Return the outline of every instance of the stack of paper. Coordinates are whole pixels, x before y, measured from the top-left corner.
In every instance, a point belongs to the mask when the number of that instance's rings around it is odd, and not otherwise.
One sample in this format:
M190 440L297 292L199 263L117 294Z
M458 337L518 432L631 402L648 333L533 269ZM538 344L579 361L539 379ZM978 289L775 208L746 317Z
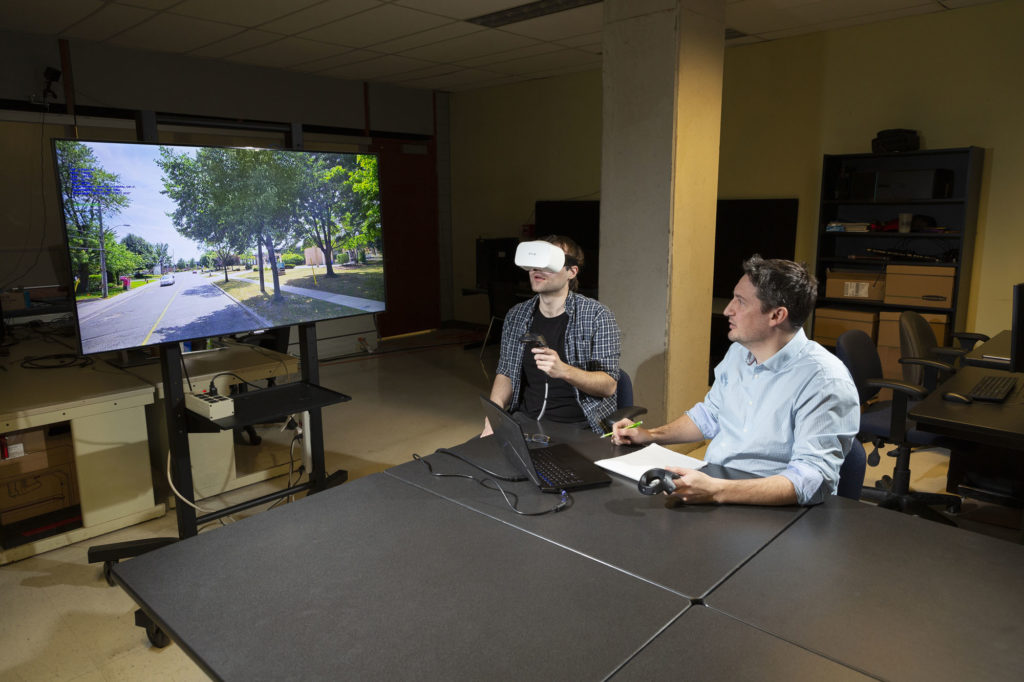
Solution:
M669 466L693 469L699 469L705 466L706 462L678 453L656 444L651 444L639 450L626 455L596 461L595 464L607 470L636 481L647 471L653 468L664 468Z

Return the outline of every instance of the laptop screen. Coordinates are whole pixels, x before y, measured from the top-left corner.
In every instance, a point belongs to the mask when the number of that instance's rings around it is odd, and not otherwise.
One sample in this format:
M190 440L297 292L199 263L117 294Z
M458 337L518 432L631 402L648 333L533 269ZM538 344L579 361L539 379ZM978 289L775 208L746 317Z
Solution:
M528 450L528 447L520 426L511 416L496 404L481 395L481 402L485 414L490 424L497 442L503 453L515 470L524 474L537 485L541 485Z

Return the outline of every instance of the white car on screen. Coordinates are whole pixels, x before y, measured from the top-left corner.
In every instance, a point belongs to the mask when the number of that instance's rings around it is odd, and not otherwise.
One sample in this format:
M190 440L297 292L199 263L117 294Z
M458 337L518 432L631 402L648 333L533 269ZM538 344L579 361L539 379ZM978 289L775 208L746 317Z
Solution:
M160 280L160 286L173 285L175 281L174 274L170 273L162 276Z

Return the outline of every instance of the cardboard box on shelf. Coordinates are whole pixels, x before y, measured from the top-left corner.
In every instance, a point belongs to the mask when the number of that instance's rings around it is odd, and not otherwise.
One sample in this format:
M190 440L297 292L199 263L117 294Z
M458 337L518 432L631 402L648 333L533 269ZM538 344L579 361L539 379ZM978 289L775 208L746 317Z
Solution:
M73 464L61 464L19 476L0 478L0 524L6 525L78 504L78 494L76 478Z
M56 452L62 457L65 449L70 452L72 446L70 433L65 422L55 427L47 427L0 433L0 476L6 475L7 467L14 467L17 460L28 457L27 461L18 463L18 467L32 466L28 462L42 462L42 469L47 465L48 457L54 457ZM22 468L21 471L33 470ZM39 457L29 457L36 454Z
M77 504L79 500L73 448L70 433L67 429L44 427L0 434L0 450L7 455L0 462L0 524L5 525Z
M943 308L953 307L953 285L956 268L952 266L889 265L886 269L886 288L884 298L885 303Z
M6 313L24 309L28 307L28 301L25 291L13 291L0 292L0 308Z
M834 347L839 336L852 329L859 329L869 335L873 341L877 338L878 314L873 312L824 307L815 309L814 316L814 340L825 346Z
M827 298L843 298L861 301L882 301L886 291L886 274L881 272L850 270L838 270L828 269L826 273L826 281L825 294Z

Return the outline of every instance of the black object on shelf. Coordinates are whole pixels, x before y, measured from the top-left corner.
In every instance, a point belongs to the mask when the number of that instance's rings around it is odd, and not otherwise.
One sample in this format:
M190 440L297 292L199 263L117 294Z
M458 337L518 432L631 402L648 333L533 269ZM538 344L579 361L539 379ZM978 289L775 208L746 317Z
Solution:
M842 306L862 312L874 312L912 309L949 315L947 335L965 327L984 151L977 147L931 150L912 150L891 141L909 131L898 130L885 139L884 153L824 155L823 162L816 261L816 275L820 283L818 306ZM899 305L875 299L825 297L829 269L883 277L891 267L911 265L952 269L952 297L948 305ZM893 226L901 214L911 214L910 232L837 229L837 224Z

